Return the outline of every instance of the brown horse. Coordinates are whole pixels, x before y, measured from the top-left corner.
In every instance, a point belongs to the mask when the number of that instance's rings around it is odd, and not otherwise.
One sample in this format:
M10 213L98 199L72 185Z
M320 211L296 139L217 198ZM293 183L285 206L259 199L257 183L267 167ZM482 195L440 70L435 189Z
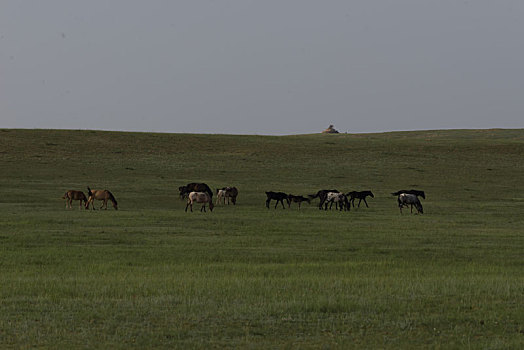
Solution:
M84 202L84 207L86 202L87 204L87 198L83 192L74 190L69 190L63 195L62 199L66 199L66 209L68 208L72 208L72 204L73 200L79 200L79 204L80 210L82 206L82 202Z
M95 210L94 203L94 199L103 201L102 205L99 209L105 208L107 211L107 201L110 200L115 210L118 210L118 207L116 199L110 191L106 190L91 190L88 186L88 197L89 195L86 205L86 209L88 209L90 204L92 204L92 209Z

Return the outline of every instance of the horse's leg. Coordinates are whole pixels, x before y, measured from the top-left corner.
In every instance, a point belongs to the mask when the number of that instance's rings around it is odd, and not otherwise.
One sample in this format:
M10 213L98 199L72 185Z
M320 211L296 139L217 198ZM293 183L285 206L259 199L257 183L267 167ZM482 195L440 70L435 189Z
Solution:
M271 199L269 198L267 198L266 202L266 206L269 210L269 204Z
M367 208L369 208L368 204L365 198L363 199L365 204Z

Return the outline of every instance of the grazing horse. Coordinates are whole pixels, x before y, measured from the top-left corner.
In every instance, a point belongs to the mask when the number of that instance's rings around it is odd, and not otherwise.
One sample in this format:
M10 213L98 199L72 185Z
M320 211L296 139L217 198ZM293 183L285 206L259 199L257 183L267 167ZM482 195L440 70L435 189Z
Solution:
M399 206L400 212L402 215L402 207L410 205L411 207L411 214L412 212L413 204L416 208L418 213L423 214L423 208L420 201L417 196L413 194L401 193L398 197L397 201Z
M206 204L209 204L209 208L211 212L212 211L214 206L213 207L212 197L206 192L197 192L193 191L188 194L188 198L185 210L186 213L189 205L191 211L192 213L193 204L196 203L201 203L203 204L200 210L202 213L202 211L206 212L205 208Z
M229 206L230 201L230 199L234 206L235 204L236 206L236 199L238 195L238 189L235 187L231 187L227 186L229 187L225 187L221 189L225 191L225 197L227 200Z
M374 194L370 191L352 191L345 194L351 198L349 200L353 206L354 208L354 203L355 199L359 199L358 206L359 208L362 200L365 204L368 209L369 207L365 197L369 196L373 198L374 198Z
M319 190L316 194L310 195L307 196L311 199L318 198L320 198L319 207L320 211L321 209L322 211L324 202L326 201L327 195L330 192L339 193L339 191L335 189L331 190Z
M231 187L227 186L216 190L217 195L217 199L216 203L218 204L221 199L224 205L227 198L227 204L229 205L231 200L234 206L235 204L236 206L236 199L238 195L238 189L235 187Z
M424 191L412 189L410 190L400 190L391 194L395 196L398 196L403 193L410 194L412 194L424 198L422 199L426 199Z
M349 211L351 207L346 195L342 193L336 192L328 192L326 196L325 205L325 210L327 210L328 204L330 204L329 209L331 210L333 203L335 203L340 211L344 210Z
M190 183L185 186L181 186L177 189L179 189L181 199L182 199L186 198L189 193L192 192L203 192L208 193L211 198L212 198L213 194L212 190L210 188L207 184L203 183Z
M91 190L88 186L88 199L86 205L86 209L89 209L89 205L92 204L92 209L95 210L94 201L95 199L103 201L102 205L101 205L100 209L105 208L107 211L107 203L109 199L112 203L114 209L118 211L118 207L116 199L110 191L106 190Z
M283 209L285 209L283 202L285 199L288 204L289 207L290 202L287 194L282 192L276 192L268 191L270 192L265 192L267 197L266 204L266 206L269 210L269 204L271 200L276 200L275 208L275 210L279 202L281 202Z
M291 202L299 203L298 204L298 208L300 209L302 201L303 202L308 202L309 205L311 201L309 198L308 198L301 196L297 196L290 194L288 196L288 209L290 206Z
M84 206L85 208L85 203L87 203L87 198L83 192L74 190L68 190L62 197L62 199L66 199L66 209L69 208L73 209L72 208L72 204L73 200L79 200L79 207L81 210L82 204L82 202L84 202Z
M217 196L216 203L217 206L221 201L224 205L225 204L226 194L226 190L224 189L217 189L216 192Z

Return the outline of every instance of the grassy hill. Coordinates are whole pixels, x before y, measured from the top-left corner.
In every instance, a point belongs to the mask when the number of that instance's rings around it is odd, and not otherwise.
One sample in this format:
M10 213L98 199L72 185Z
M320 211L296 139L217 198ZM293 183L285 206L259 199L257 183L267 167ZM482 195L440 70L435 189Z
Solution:
M384 348L521 348L524 344L524 257L524 130L458 130L403 132L376 134L321 134L277 137L254 136L166 134L89 131L0 129L0 253L0 347L121 348L297 347ZM367 207L349 212L319 211L314 204L288 208L265 209L265 190L307 195L327 187L344 191L370 189L375 195ZM217 206L212 213L185 213L176 188L200 180L215 188L233 184L239 188L238 206ZM86 187L110 190L118 200L119 210L87 211L78 209L78 203L67 211L62 196L69 188L86 191ZM425 189L424 215L400 214L391 192L407 188Z

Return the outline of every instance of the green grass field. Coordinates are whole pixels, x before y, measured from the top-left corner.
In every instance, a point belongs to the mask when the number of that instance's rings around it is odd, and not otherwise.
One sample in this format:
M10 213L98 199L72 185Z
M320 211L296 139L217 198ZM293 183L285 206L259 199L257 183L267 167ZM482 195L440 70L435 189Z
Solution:
M517 349L524 348L524 130L469 130L429 131L370 134L307 135L278 137L0 129L0 348L371 348L404 349L416 348ZM369 206L347 212L319 211L314 204L288 208L265 209L265 190L307 195L325 187L344 191L370 189L375 195ZM213 189L235 184L240 192L237 206L217 206L212 213L184 212L185 204L178 196L177 187L194 181L208 183ZM120 210L79 211L77 202L67 211L62 196L69 188L86 191L86 187L112 190ZM414 187L425 190L424 215L400 214L392 191Z

